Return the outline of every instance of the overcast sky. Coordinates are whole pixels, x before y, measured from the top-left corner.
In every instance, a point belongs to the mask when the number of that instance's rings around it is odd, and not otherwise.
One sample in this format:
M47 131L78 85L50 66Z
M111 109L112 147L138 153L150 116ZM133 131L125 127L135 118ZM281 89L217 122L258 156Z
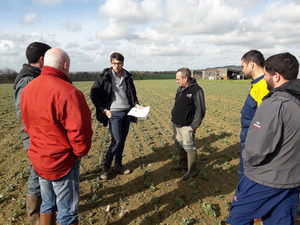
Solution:
M26 48L31 42L38 41L47 43L51 46L61 48L67 52L71 59L71 71L98 71L110 66L109 55L116 50L125 56L125 68L129 70L159 71L166 70L176 70L182 66L194 69L230 65L240 65L240 58L246 52L252 49L258 49L264 54L266 58L274 54L288 51L296 56L299 61L300 53L300 1L293 0L162 0L0 0L0 69L9 68L19 71L23 63L26 63L25 52Z

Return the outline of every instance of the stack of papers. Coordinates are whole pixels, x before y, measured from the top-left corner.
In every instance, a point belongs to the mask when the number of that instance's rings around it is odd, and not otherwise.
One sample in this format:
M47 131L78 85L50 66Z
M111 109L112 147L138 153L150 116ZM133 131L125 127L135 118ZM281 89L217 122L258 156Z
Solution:
M148 114L150 110L150 106L146 106L148 107L143 107L143 109L139 109L135 107L132 108L128 113L128 115L136 117L141 118L147 119Z

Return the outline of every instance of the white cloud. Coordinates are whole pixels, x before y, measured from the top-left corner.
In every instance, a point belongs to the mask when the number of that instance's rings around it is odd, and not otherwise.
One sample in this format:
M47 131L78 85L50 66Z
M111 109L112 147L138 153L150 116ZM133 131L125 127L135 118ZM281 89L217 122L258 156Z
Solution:
M14 53L15 51L14 52L15 48L15 43L13 41L7 40L0 40L0 50L1 54L5 55Z
M29 44L35 41L46 43L53 47L54 46L62 46L53 39L53 36L49 35L45 35L41 33L37 32L19 33L9 33L0 31L0 51L1 57L0 63L1 67L6 68L10 68L19 71L23 63L27 62L25 54L26 49Z
M231 29L235 29L239 24L239 20L244 16L237 9L230 7L219 0L204 1L194 0L180 1L182 0L167 0L165 8L166 8L162 22L155 27L161 32L168 32L180 34L192 34L215 33L224 33Z
M144 25L158 19L162 17L163 14L161 5L163 1L159 0L146 0L142 1L132 0L108 0L102 5L100 7L98 11L100 15L105 17L109 19L109 26L103 29L98 30L97 37L102 40L121 39L129 39L138 38L136 33L138 25Z
M268 4L266 12L256 15L246 17L242 16L237 22L237 26L233 26L231 30L229 26L224 31L224 33L219 33L217 29L215 31L204 33L199 33L196 40L197 45L203 43L214 45L227 47L231 46L242 47L248 46L249 50L255 48L269 50L267 49L274 48L279 45L289 47L292 45L299 46L300 42L299 35L300 37L300 26L296 21L300 21L300 16L296 12L300 10L299 6L292 4L287 5L286 2L276 2ZM278 10L279 7L282 10ZM208 24L214 24L213 22Z
M250 18L246 21L248 25L246 30L246 34L252 34L251 39L255 42L260 42L261 47L265 46L265 48L271 48L278 44L287 46L293 44L300 44L300 38L299 40L300 32L300 24L295 21L300 21L300 16L298 12L300 11L300 5L296 5L292 3L287 5L287 3L278 1L268 5L266 12L259 15L254 16Z
M132 27L128 26L128 24L126 23L118 23L115 19L111 19L109 22L110 25L104 29L100 30L98 30L97 35L96 35L98 39L105 40L124 39L131 39L136 38L136 36Z
M242 9L243 10L248 9L246 8L254 9L260 7L264 2L265 1L257 0L246 1L236 0L227 0L227 1L231 6Z
M0 31L0 40L9 40L15 42L13 43L18 42L22 42L24 40L24 36L20 33L8 33L1 30Z
M81 25L73 21L68 21L62 24L64 25L64 26L67 30L75 32L82 30L82 29Z
M62 0L33 0L34 3L45 5L57 5L61 3L62 2L64 1Z
M275 3L268 5L268 10L264 13L262 15L266 21L267 22L269 23L274 22L281 22L289 24L298 23L300 19L300 13L299 15L300 7L300 2L296 3L287 4L284 2L273 2Z
M21 21L22 24L24 24L28 25L36 23L39 19L39 17L34 13L27 13Z
M152 44L145 45L145 48L141 50L140 54L144 55L148 55L152 56L156 55L163 56L185 55L188 54L188 50L185 45L183 45L180 43L165 45L157 45L152 43Z
M117 21L137 24L142 23L146 23L153 20L163 17L162 16L161 4L162 0L145 0L141 1L133 0L107 0L104 4L100 6L98 12L102 15L109 18L113 18Z

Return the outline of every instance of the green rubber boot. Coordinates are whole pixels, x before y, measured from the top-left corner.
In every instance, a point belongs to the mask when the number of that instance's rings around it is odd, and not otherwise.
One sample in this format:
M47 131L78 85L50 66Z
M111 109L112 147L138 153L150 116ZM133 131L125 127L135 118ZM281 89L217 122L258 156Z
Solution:
M187 170L187 152L183 149L179 149L179 160L177 165L176 166L172 166L171 169L172 170L180 170L182 169Z
M197 174L196 166L197 152L189 152L187 153L188 165L188 171L182 178L182 179L187 180L196 176Z

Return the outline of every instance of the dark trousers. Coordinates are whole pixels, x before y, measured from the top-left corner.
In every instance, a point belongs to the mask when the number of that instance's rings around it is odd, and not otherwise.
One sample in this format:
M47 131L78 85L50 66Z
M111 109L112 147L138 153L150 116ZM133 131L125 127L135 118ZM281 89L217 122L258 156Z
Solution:
M242 153L245 147L245 142L241 143L241 149L240 158L239 167L239 171L238 173L239 175L240 180L241 178L244 174L243 162Z
M126 139L129 129L131 118L131 117L127 115L128 111L112 111L112 115L109 121L109 125L111 136L111 144L106 154L106 156L104 166L109 168L112 163L114 155L115 157L115 164L120 165L122 165L122 157L125 143Z
M226 222L232 225L253 225L253 220L257 218L262 218L263 224L266 225L294 225L297 214L297 208L299 199L300 187L293 188L289 189L284 189L274 188L266 186L256 183L252 181L244 175L243 175L240 180L235 194L233 198L229 215Z

